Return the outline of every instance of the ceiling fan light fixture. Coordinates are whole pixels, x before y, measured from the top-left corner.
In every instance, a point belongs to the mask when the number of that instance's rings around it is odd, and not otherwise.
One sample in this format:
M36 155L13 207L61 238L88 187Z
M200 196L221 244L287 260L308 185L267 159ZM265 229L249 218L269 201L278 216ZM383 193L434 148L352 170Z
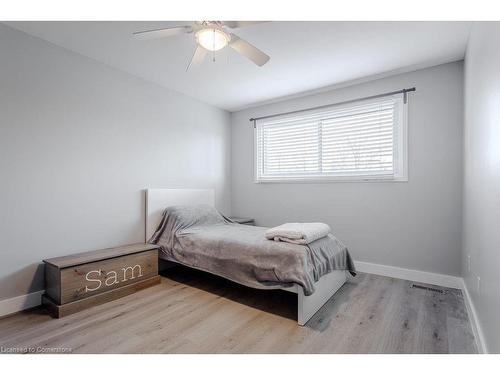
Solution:
M231 38L227 33L220 29L215 27L211 27L207 28L204 28L196 32L195 36L198 44L207 50L212 51L217 51L223 48L230 42Z

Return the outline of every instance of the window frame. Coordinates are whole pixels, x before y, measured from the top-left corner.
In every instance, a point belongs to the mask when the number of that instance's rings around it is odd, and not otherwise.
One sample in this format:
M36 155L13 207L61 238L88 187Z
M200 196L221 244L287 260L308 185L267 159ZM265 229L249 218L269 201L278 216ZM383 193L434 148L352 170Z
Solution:
M405 103L404 95L398 94L396 95L389 95L382 98L353 101L346 104L334 104L321 110L326 111L333 109L337 109L347 108L358 105L361 103L374 103L391 97L397 103L395 106L395 117L398 123L394 130L394 144L393 148L394 156L394 165L397 170L394 174L385 176L381 174L368 175L364 174L344 176L327 175L278 177L259 177L258 169L259 165L258 160L258 125L256 122L253 131L253 177L254 183L260 184L265 183L301 183L366 182L408 182L408 96ZM314 110L306 110L300 112L306 113L310 111L314 114ZM283 119L288 118L284 114Z

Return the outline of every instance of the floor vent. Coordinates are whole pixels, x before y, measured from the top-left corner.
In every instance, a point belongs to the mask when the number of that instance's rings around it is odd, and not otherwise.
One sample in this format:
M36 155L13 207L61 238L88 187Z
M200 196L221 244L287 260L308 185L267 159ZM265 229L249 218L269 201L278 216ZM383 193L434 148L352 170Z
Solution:
M411 285L412 288L415 288L427 290L443 294L446 292L442 289L435 288L431 287L428 287L426 286L413 283Z

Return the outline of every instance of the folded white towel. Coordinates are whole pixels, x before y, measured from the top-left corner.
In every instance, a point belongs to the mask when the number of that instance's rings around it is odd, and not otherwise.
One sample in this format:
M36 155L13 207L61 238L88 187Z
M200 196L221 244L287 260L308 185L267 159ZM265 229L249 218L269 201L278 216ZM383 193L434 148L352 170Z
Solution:
M268 229L265 234L266 238L270 240L281 241L298 244L308 244L327 235L331 230L327 224L323 223L288 223Z

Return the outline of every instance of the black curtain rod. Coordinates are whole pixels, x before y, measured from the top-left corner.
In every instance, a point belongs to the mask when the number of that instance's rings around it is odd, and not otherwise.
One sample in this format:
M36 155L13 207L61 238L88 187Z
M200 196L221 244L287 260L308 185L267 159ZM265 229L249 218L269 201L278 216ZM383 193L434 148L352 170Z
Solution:
M298 113L306 111L326 108L337 105L346 104L363 100L372 99L388 96L399 94L405 95L403 99L405 104L407 103L407 93L410 92L416 91L416 87L411 87L413 88L409 88L390 92L371 96L355 99L345 101L336 103L309 108L287 112L280 113L271 115L253 118L249 118L251 122L256 122L254 121L265 119L286 115Z

